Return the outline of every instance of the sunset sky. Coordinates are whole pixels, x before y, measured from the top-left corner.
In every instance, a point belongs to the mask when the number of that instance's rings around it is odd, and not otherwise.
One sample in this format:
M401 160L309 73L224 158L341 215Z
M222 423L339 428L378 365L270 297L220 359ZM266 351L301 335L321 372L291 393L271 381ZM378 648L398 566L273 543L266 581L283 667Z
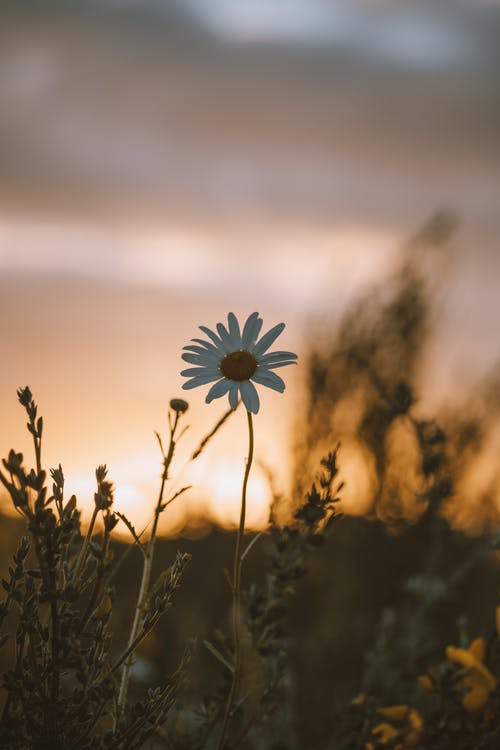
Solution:
M5 3L0 31L0 453L27 445L15 388L29 383L45 417L47 465L64 465L69 489L84 500L92 497L94 466L106 462L117 487L117 501L139 526L153 504L161 464L153 430L165 431L168 399L183 395L180 352L201 323L212 327L232 310L241 318L258 309L267 328L282 320L288 323L279 346L305 355L321 327L332 326L361 291L389 276L407 238L441 208L458 217L450 264L435 282L436 324L430 350L429 401L451 399L498 363L500 186L500 12L495 2L421 2L322 0L182 0L83 2ZM196 516L226 524L236 518L246 441L244 412L235 414L197 463L187 466L188 455L227 407L224 400L204 405L205 388L190 392L189 431L179 446L174 487L193 484L193 490L170 509L169 528L177 531ZM302 397L301 367L285 372L286 394L265 393L256 423L257 452L286 488L288 459ZM265 523L267 490L263 472L256 467L249 523Z

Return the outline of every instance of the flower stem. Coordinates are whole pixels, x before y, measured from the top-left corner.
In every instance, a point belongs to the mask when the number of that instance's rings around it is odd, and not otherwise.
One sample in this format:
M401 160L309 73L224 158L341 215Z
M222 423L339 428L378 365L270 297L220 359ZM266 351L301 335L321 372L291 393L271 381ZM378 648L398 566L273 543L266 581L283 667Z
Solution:
M99 510L98 506L95 504L93 512L85 538L72 574L75 581L78 577L86 557L88 549Z
M217 750L224 750L229 724L231 719L239 683L241 668L241 609L240 605L241 593L242 550L245 525L247 485L253 458L254 442L253 424L251 412L247 412L249 436L248 458L246 464L242 487L240 518L235 551L233 570L232 590L233 596L232 616L234 647L234 668L231 686L228 696L225 711L222 732Z
M122 673L117 706L119 715L123 713L127 696L130 672L135 648L142 639L138 638L142 620L144 616L149 592L154 550L156 539L159 517L166 506L163 502L164 489L168 477L168 473L175 449L175 434L178 424L179 412L176 412L174 422L170 430L170 442L168 452L164 454L163 469L159 494L155 509L152 530L145 551L141 583L133 623L125 653L127 656Z

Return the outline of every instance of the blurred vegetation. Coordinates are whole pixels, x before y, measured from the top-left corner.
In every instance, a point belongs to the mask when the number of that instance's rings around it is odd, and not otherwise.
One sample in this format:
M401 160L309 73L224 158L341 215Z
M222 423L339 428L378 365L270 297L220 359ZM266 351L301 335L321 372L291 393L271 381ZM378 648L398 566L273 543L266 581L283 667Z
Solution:
M248 538L243 577L244 671L226 748L369 750L388 748L431 750L492 750L500 745L500 621L494 482L480 495L475 537L453 528L457 505L463 500L465 468L473 462L497 413L496 376L491 377L474 400L476 406L457 413L424 414L419 401L422 355L431 323L429 274L446 255L454 224L450 216L438 215L408 243L400 268L385 286L363 297L333 332L329 327L318 339L307 363L307 396L297 429L293 498L275 497L268 530ZM118 711L118 676L129 652L127 645L141 579L142 537L130 546L112 537L118 518L113 503L113 488L102 466L96 471L96 513L102 521L89 538L82 535L76 499L65 497L62 469L52 470L51 490L39 458L43 426L28 388L18 393L35 446L35 468L26 469L24 457L12 451L3 463L2 481L22 519L1 518L0 541L4 596L0 611L2 686L1 746L6 748L53 747L117 747L216 748L231 673L230 592L224 571L232 557L233 535L216 529L204 539L157 540L152 571L154 584L141 619L126 710ZM364 486L363 517L342 516L338 511L343 492L342 457L345 444L367 458L371 480Z

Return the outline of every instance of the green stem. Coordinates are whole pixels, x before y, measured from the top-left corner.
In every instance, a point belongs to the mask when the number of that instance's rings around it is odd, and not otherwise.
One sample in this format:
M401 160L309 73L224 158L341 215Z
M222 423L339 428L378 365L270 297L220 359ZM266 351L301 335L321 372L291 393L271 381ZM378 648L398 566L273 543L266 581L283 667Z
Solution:
M235 551L233 570L233 579L232 583L233 601L232 616L234 647L234 668L231 686L227 700L224 717L222 731L218 747L219 750L224 750L227 735L237 693L240 677L242 656L241 651L241 613L240 609L241 587L242 548L245 526L246 504L246 495L248 480L253 459L254 441L253 424L251 412L247 412L249 436L248 458L246 464L242 487L240 518Z

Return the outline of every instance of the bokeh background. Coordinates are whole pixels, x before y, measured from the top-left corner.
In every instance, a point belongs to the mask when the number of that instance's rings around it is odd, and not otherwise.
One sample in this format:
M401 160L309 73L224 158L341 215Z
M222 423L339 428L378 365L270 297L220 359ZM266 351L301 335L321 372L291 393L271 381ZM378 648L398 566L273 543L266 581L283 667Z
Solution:
M180 350L201 323L212 326L231 310L242 317L258 309L268 326L287 321L280 347L298 351L304 364L310 351L336 330L345 312L373 287L389 287L397 264L417 251L409 240L439 210L457 219L445 252L424 269L434 304L420 374L422 408L441 408L468 400L498 362L500 179L500 12L497 2L395 0L99 0L19 3L3 0L0 37L0 453L14 446L29 450L15 389L29 383L46 418L45 458L48 465L63 464L69 490L91 503L94 465L106 462L117 487L117 502L140 527L153 504L161 465L153 430L165 431L168 399L181 395ZM191 482L194 489L171 507L163 531L197 534L214 522L229 525L236 519L245 440L244 420L238 412L196 463L189 463L189 454L227 408L221 401L206 407L202 390L190 392L190 428L178 450L174 487ZM264 393L257 423L258 458L266 464L255 469L249 523L257 527L267 519L267 468L283 491L290 486L292 454L305 401L303 366L287 374L286 394Z
M64 465L68 495L75 491L86 515L92 503L95 465L106 463L116 487L116 505L142 530L156 500L161 465L154 430L166 433L168 399L183 396L180 351L201 324L212 326L232 310L241 318L258 309L268 327L286 320L279 347L299 352L299 367L285 369L286 393L262 392L262 407L256 421L256 462L251 476L248 526L266 525L271 484L285 507L310 486L320 455L341 441L342 508L350 514L334 524L330 542L307 561L309 573L291 604L287 645L290 669L276 747L324 749L339 723L335 717L360 689L385 704L414 701L417 672L443 659L444 648L492 631L499 567L491 555L491 532L498 528L500 501L500 394L498 322L500 318L500 6L494 0L258 0L2 0L0 17L0 455L14 447L32 455L15 388L29 384L45 418L44 465ZM224 401L204 405L204 388L189 392L188 430L178 447L170 491L193 484L163 515L164 538L157 545L154 576L172 561L177 547L194 553L175 607L140 652L133 677L134 696L175 668L189 635L212 639L215 627L229 630L229 595L222 572L232 558L234 537L222 530L236 521L246 442L244 413L236 411L195 462L189 456L228 408ZM437 420L447 433L446 461L454 483L433 504L420 491L424 485L414 427L405 410L390 411L409 394L400 383L411 385L413 419ZM131 549L117 581L113 623L119 642L126 639L140 575L139 554ZM214 691L214 661L200 645L189 677L195 699ZM5 570L21 530L17 518L0 517L0 567ZM266 576L266 537L262 537L245 564L245 586ZM114 547L117 560L126 551L122 541Z

